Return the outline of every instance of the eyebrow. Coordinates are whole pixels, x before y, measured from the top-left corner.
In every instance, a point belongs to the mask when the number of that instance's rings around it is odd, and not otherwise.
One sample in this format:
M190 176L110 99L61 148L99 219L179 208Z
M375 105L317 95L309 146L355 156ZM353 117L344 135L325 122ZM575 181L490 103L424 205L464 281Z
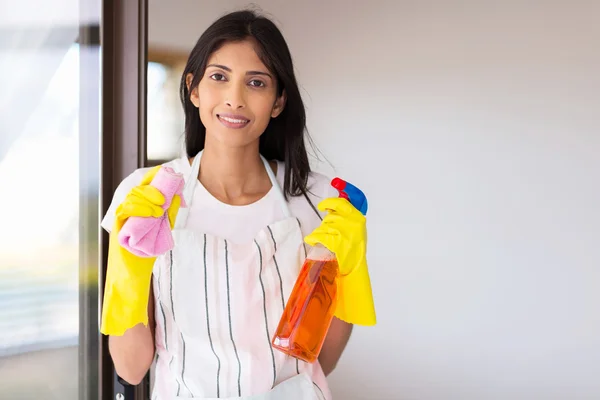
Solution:
M263 75L272 78L271 74L261 71L248 71L247 70L246 75ZM206 68L213 67L218 68L224 70L228 72L232 72L231 68L228 67L223 65L215 64L209 64Z

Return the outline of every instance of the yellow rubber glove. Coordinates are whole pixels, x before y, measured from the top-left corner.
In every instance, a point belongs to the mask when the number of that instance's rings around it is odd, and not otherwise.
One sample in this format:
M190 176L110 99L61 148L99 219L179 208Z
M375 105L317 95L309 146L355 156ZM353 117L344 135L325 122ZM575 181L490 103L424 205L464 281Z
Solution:
M164 211L161 206L165 203L165 199L161 192L150 184L160 166L151 169L143 178L139 186L134 187L128 194L116 210L114 226L110 234L107 272L102 311L101 333L108 335L121 336L127 330L140 323L148 325L148 315L147 310L152 272L156 257L138 257L120 246L118 239L119 232L129 217L159 217L163 215ZM172 229L181 203L180 195L175 195L167 213Z
M367 242L366 217L347 200L343 198L328 198L318 203L319 210L328 212L320 226L305 238L305 242L311 246L320 243L336 255L339 267L337 303L334 315L338 318L349 323L368 326L376 324L376 316L366 256Z

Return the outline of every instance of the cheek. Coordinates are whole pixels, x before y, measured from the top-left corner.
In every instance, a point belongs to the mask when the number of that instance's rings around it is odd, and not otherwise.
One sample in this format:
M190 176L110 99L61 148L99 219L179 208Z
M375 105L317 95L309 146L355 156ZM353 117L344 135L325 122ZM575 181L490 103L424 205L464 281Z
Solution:
M270 120L273 107L275 100L271 98L273 96L259 96L254 103L253 110L256 117L262 121L268 122Z
M199 102L199 113L202 118L207 118L211 116L216 104L218 103L218 98L217 94L212 91L201 88L200 87L198 100Z

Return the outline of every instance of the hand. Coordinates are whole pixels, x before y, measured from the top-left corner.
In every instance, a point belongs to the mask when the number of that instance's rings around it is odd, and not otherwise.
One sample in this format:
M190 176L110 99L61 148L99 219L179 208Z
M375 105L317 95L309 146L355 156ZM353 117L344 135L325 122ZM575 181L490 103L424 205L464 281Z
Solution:
M147 325L148 321L147 309L152 272L156 257L139 257L119 245L118 234L129 217L161 217L164 213L162 206L165 202L165 198L160 191L150 184L161 166L157 166L150 170L143 178L139 185L133 188L118 207L115 213L115 223L110 234L107 273L102 312L101 332L106 335L113 335L120 336L128 329L140 323ZM170 224L172 229L181 203L181 196L175 195L167 212Z
M319 211L327 211L328 213L324 218L320 226L305 238L305 242L312 246L319 243L326 247L332 252L336 254L340 272L342 276L348 275L358 267L362 265L366 265L366 254L367 240L366 217L359 211L347 200L343 198L329 198L322 201L318 204Z
M133 216L140 217L161 217L164 213L163 206L165 202L165 198L159 190L150 184L161 166L156 166L146 173L139 185L133 188L127 195L116 211L115 229L120 230L128 218ZM176 217L181 204L181 196L175 195L167 211L169 221L172 229L175 223Z
M336 297L336 308L334 315L345 322L362 325L373 325L377 322L366 256L367 240L366 217L347 200L342 198L328 198L319 203L318 208L322 211L328 211L320 226L304 239L310 246L319 243L326 247L335 254L339 265L338 291Z

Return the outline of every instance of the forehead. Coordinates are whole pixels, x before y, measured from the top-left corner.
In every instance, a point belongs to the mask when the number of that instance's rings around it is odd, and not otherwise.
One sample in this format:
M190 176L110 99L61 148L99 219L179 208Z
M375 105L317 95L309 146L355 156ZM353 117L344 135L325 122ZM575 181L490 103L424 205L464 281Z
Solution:
M208 60L208 64L217 64L229 67L234 71L239 70L243 71L250 70L267 70L267 68L260 59L256 51L256 44L250 40L245 40L240 42L228 42L212 53Z

